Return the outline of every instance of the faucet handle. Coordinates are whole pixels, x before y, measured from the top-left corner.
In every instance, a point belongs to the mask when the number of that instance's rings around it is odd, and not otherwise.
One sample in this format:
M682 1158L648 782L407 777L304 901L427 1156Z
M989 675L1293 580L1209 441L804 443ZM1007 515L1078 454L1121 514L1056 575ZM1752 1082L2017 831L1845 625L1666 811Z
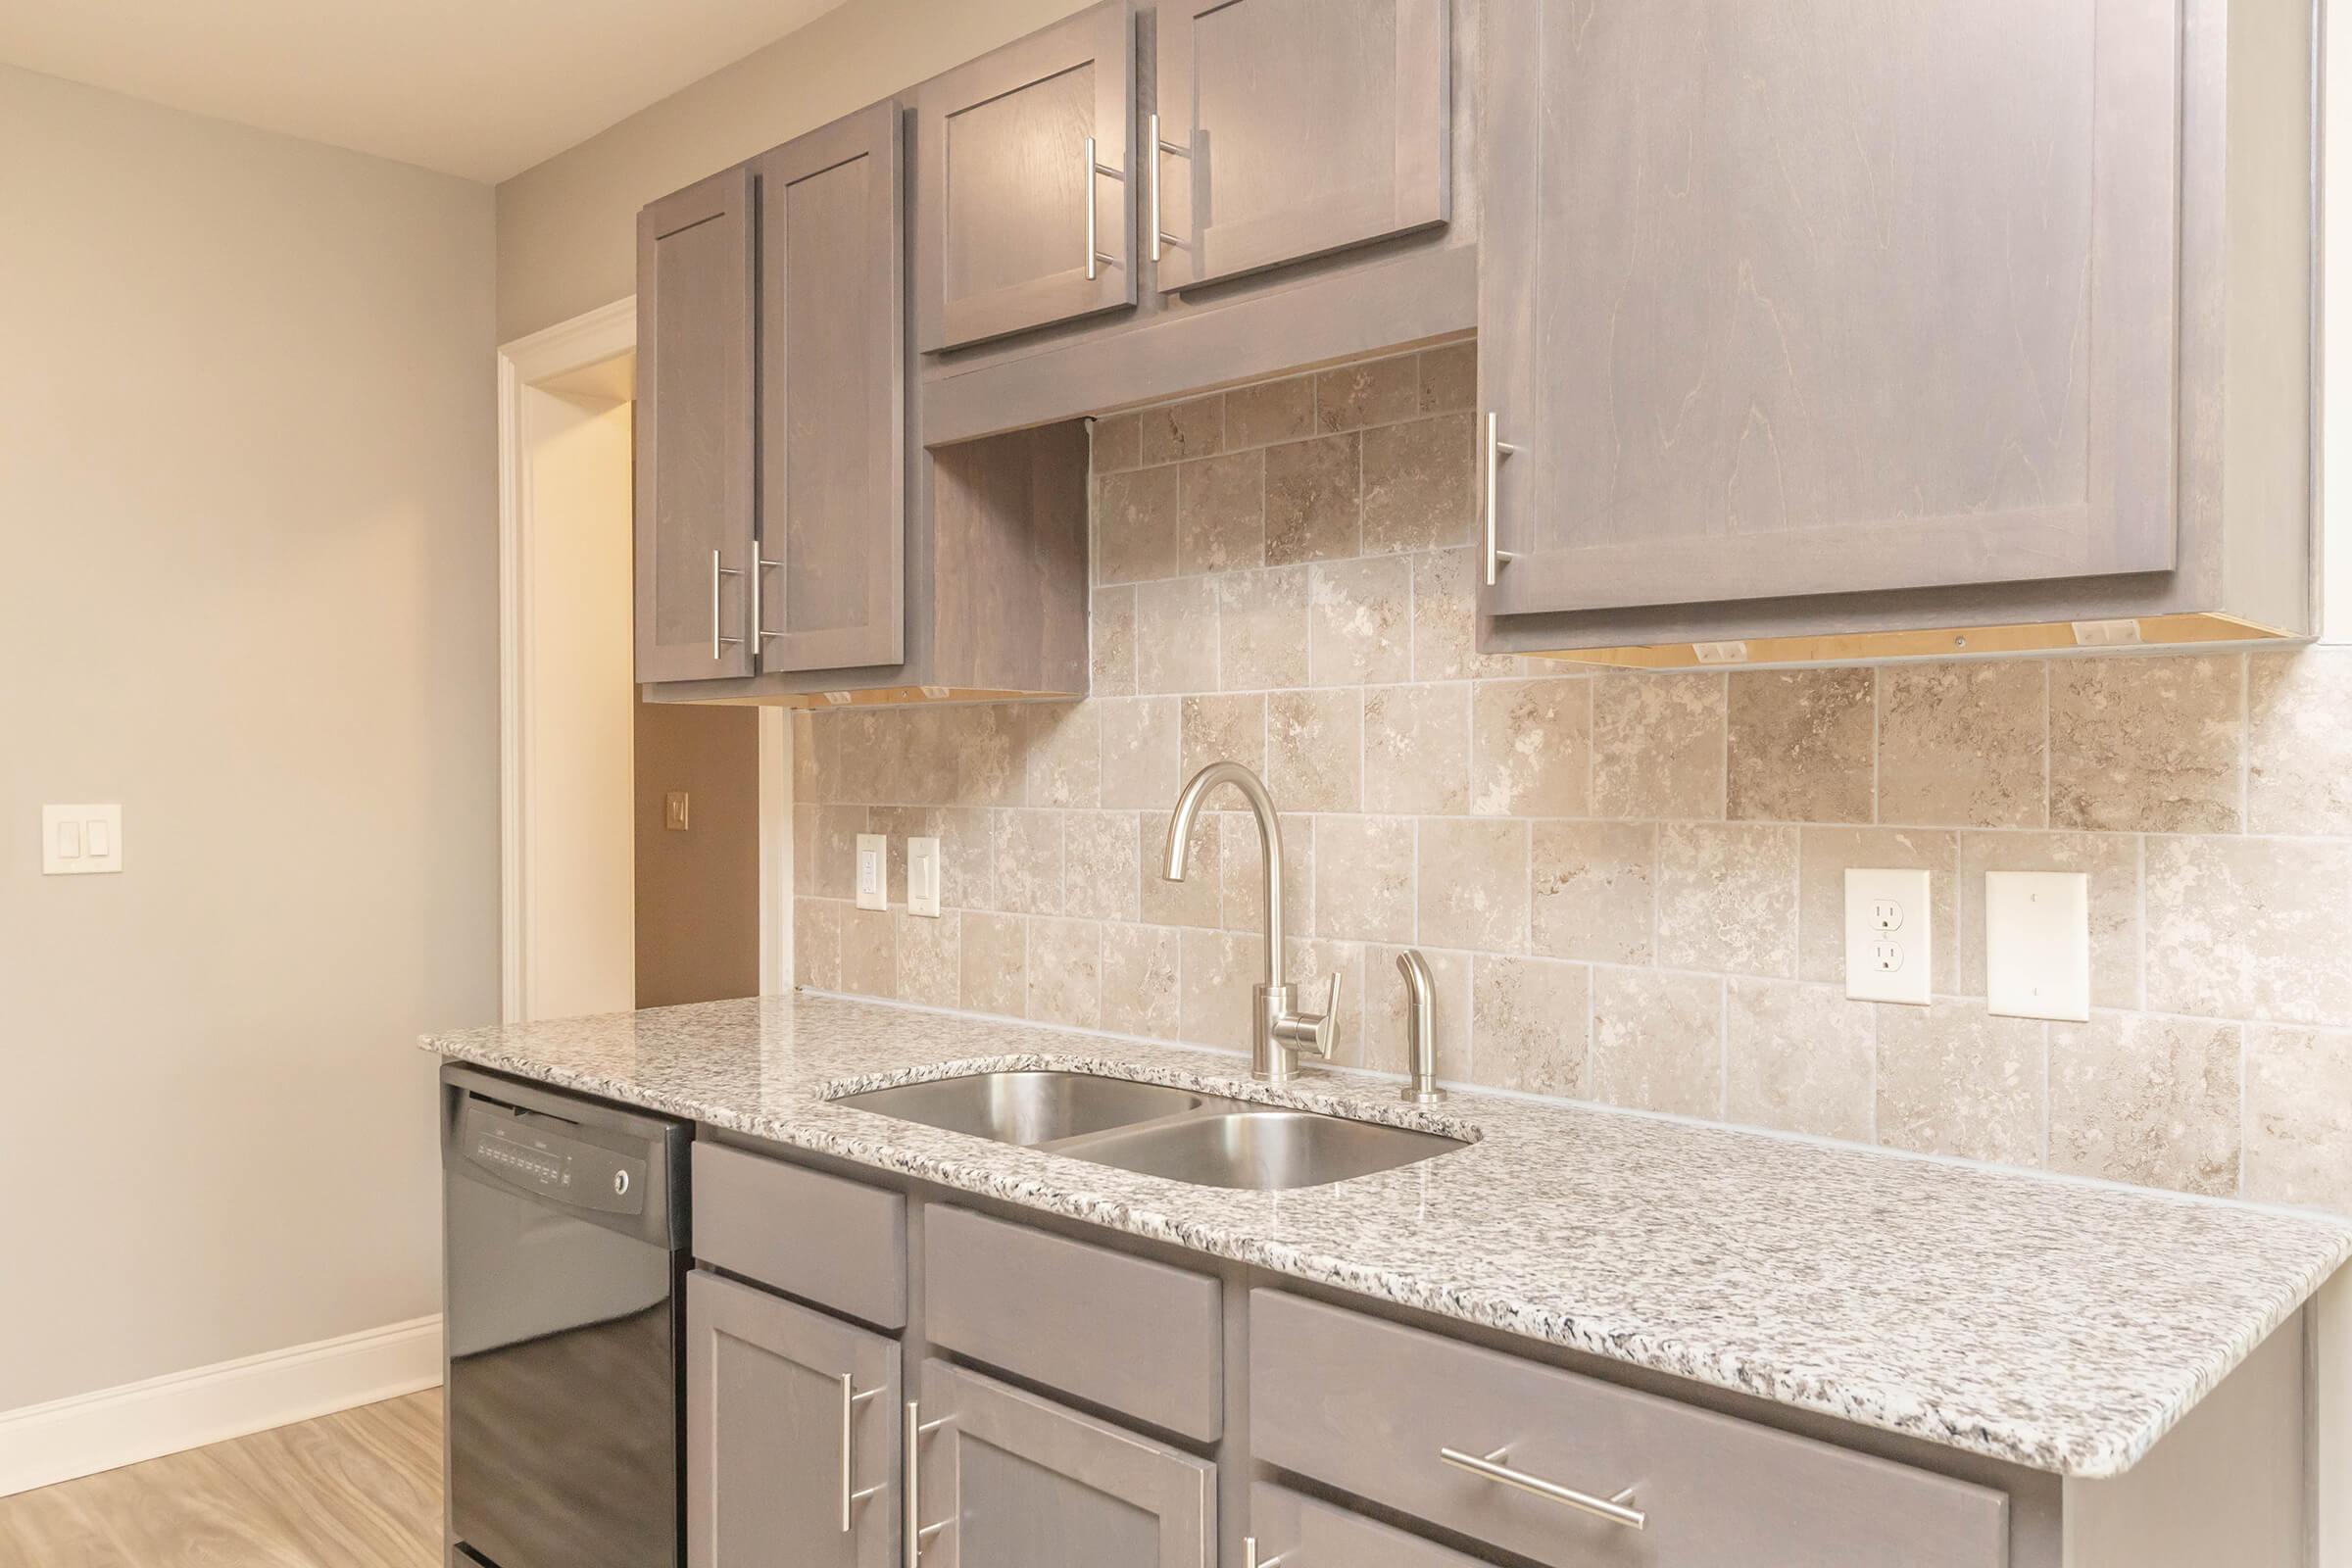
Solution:
M1321 1012L1313 1017L1314 1039L1313 1048L1317 1054L1327 1059L1333 1055L1342 984L1342 972L1336 967L1330 975Z

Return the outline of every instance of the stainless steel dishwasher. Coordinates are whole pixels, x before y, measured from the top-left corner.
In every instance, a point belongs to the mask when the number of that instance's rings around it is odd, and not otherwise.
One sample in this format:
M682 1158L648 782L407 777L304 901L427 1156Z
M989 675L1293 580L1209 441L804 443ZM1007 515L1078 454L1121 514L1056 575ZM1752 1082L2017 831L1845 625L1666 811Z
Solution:
M442 1068L449 1517L458 1561L503 1568L673 1568L681 1560L683 1279L689 1266L686 1199L691 1125L452 1064Z

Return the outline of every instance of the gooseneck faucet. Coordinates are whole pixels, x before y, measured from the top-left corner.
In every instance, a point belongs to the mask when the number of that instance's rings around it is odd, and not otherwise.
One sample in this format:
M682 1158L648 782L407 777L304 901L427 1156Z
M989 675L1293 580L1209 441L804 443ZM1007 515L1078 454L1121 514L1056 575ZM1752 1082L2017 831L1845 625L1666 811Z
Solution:
M1183 788L1171 817L1162 875L1172 883L1186 880L1189 840L1204 799L1220 785L1231 784L1246 798L1255 818L1261 840L1266 948L1266 979L1253 992L1251 1068L1254 1079L1278 1085L1296 1077L1298 1054L1330 1056L1336 1025L1341 976L1333 972L1321 1014L1297 1011L1295 990L1287 981L1283 914L1282 835L1274 802L1257 774L1230 759L1205 765Z

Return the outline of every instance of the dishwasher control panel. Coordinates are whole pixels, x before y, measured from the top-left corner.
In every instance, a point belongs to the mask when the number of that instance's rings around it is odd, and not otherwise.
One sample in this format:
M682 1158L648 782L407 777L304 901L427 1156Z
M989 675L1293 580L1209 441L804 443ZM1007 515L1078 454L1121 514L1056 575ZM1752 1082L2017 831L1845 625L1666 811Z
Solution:
M478 1102L467 1104L466 1117L466 1160L512 1185L572 1206L621 1214L643 1213L646 1161L551 1130L540 1117Z

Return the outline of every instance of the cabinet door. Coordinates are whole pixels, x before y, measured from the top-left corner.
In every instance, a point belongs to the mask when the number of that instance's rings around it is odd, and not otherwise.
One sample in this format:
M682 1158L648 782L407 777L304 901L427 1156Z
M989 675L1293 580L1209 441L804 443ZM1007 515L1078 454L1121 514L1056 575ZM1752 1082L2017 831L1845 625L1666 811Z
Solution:
M911 1434L906 1473L914 1482L924 1568L1211 1568L1214 1549L1214 1465L935 1359L922 1366L920 1423Z
M760 640L762 670L813 670L901 663L904 658L905 514L901 113L895 101L878 104L765 154L754 164L760 180Z
M1135 28L1128 0L1108 0L924 84L918 93L920 346L927 351L957 347L1135 303L1133 140Z
M688 1556L689 1568L890 1568L896 1559L899 1494L895 1474L901 1419L899 1348L894 1342L710 1273L699 1270L689 1277L687 1301Z
M1485 612L1593 610L2164 571L2175 564L2176 227L2182 0L1923 0L1860 8L1834 0L1664 0L1596 8L1570 0L1489 0L1480 359L1489 512Z
M754 529L754 407L753 184L750 170L736 168L644 208L638 222L639 334L636 486L636 671L644 683L751 674L748 582Z
M1162 231L1150 242L1161 291L1226 278L1445 221L1449 214L1449 32L1447 0L1163 0L1158 12L1157 148L1146 144L1158 183L1147 190Z

